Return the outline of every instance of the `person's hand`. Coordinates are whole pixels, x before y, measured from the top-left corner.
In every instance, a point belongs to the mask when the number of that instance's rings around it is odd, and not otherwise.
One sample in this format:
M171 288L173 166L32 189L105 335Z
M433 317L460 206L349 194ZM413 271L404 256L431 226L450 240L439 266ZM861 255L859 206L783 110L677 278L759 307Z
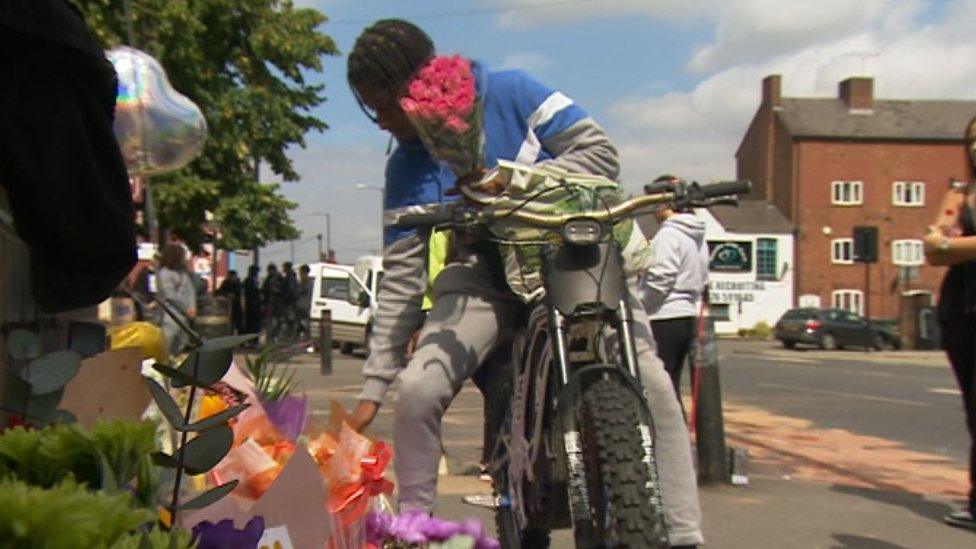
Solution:
M945 231L939 227L933 225L928 227L928 231L923 238L923 244L925 253L941 252L941 247L947 236Z
M356 432L361 432L370 425L377 415L380 405L378 402L367 400L361 400L349 418L350 425Z
M452 196L462 194L461 187L467 187L477 193L492 196L499 196L505 189L506 185L497 176L486 180L483 177L489 172L485 167L480 170L460 178L456 180L454 188L446 190L445 195Z
M408 360L412 357L414 352L415 352L420 333L420 329L413 332L408 341L406 347L405 356Z
M187 317L191 319L195 318L197 316L197 312L196 308L188 308L187 311Z

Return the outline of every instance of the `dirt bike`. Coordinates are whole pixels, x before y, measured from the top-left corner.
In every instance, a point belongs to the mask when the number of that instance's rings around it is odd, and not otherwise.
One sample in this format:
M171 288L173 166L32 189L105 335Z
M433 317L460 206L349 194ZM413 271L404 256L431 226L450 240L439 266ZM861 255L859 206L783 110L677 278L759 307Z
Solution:
M528 303L525 324L514 342L509 414L501 426L485 426L499 432L489 468L494 483L497 530L504 548L547 548L551 529L573 527L576 547L669 548L656 464L654 423L641 384L635 352L632 311L626 300L628 290L620 245L612 238L612 226L654 206L667 205L673 208L698 207L734 202L737 194L749 191L749 181L730 181L703 186L681 182L654 183L645 188L648 194L597 210L548 215L514 209L483 208L455 204L434 212L400 216L398 226L451 228L495 242L503 242L488 232L493 223L503 219L553 231L543 245L541 274L545 296Z

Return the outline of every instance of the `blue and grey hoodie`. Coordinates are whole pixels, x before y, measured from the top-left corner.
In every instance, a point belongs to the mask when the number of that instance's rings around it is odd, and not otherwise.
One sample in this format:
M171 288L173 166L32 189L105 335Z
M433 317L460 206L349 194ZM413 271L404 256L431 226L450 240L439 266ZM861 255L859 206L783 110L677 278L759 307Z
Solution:
M366 381L359 398L381 402L389 385L406 362L405 352L408 339L421 323L421 304L426 285L427 240L415 231L393 227L396 218L404 213L421 212L445 202L444 192L454 186L454 174L434 161L419 142L400 142L388 161L386 171L384 276L379 291L377 310L372 330L370 353L363 370ZM564 94L546 87L519 70L489 72L480 63L473 63L479 98L484 102L485 162L490 170L500 158L527 164L549 163L571 171L594 174L616 179L619 169L617 151L602 129L587 113Z

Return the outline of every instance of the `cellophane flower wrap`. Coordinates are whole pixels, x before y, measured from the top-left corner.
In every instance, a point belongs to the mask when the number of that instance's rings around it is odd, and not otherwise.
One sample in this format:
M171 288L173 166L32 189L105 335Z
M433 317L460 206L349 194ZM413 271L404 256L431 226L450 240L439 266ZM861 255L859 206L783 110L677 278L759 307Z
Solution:
M405 94L400 100L401 107L413 124L427 151L435 158L444 164L458 177L480 173L484 165L484 139L482 111L482 103L477 93L475 80L470 60L456 55L433 57L409 84Z

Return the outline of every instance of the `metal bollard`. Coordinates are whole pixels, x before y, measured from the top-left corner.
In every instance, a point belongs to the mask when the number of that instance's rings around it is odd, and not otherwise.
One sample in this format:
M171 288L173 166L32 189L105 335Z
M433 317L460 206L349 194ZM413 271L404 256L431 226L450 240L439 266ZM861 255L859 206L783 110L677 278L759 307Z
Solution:
M320 373L323 375L332 375L332 337L331 312L328 308L321 311L321 317L319 325L319 336L320 366Z
M705 333L696 341L692 356L692 362L695 366L694 374L700 377L698 383L697 421L695 427L699 469L699 483L704 484L725 482L729 480L728 453L726 449L717 346L714 333L714 319L705 317Z

